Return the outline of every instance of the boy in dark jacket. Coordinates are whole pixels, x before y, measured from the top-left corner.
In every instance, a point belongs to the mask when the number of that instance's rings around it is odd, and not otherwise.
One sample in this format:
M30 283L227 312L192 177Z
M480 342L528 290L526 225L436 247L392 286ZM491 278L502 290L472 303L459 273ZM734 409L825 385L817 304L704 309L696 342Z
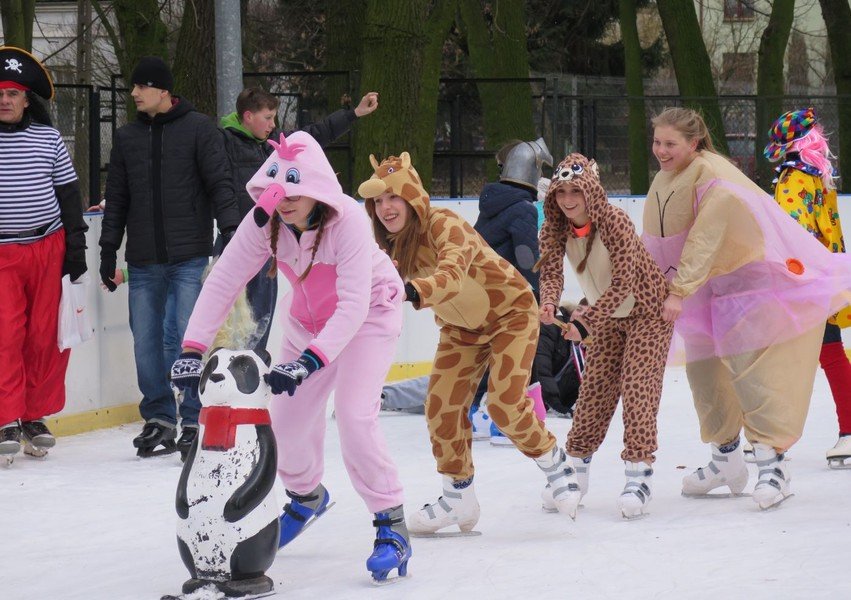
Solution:
M125 256L129 271L129 309L138 384L143 396L139 409L146 426L133 441L140 457L189 449L197 436L200 401L197 394L185 394L179 408L183 431L175 446L177 419L176 401L169 381L169 359L164 352L164 322L168 297L173 297L177 339L181 339L201 287L201 275L213 250L213 216L223 236L232 235L240 221L229 165L220 133L210 118L196 111L188 101L173 95L173 75L160 57L143 57L131 75L132 96L137 108L136 119L115 131L105 191L106 202L100 239L101 253L100 276L105 287L114 292L117 254L126 230Z
M244 218L256 206L246 190L246 185L272 152L272 147L266 139L277 139L280 132L274 127L279 103L278 98L259 88L247 88L238 95L236 102L236 111L225 116L220 120L226 152L230 161L232 179L237 197L240 216ZM270 266L268 262L246 285L246 296L257 326L254 348L258 350L266 348L277 296L277 279L268 277ZM378 92L368 92L354 109L339 109L324 119L303 128L324 148L349 131L354 121L375 111L378 107ZM217 255L222 249L217 246Z
M571 419L574 405L577 399L584 369L584 348L581 344L567 340L563 337L561 328L554 324L548 325L542 324L533 368L534 374L541 386L542 396L545 406ZM570 306L562 305L555 317L564 323L569 322L572 310Z

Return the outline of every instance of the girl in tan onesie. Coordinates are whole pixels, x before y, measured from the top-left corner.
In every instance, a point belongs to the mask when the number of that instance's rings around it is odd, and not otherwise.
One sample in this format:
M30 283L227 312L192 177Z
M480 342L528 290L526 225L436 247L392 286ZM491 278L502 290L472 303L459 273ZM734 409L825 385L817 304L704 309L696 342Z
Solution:
M565 488L570 468L555 438L535 416L532 401L525 395L538 337L537 304L529 284L516 269L494 252L465 220L447 209L432 207L406 151L399 157L390 156L380 164L370 156L375 172L371 179L358 186L379 244L393 258L405 283L406 299L417 309L432 308L440 333L425 405L428 428L438 471L444 476L442 497L411 515L407 526L413 534L434 534L439 530L456 524L465 533L476 525L480 513L473 486L472 431L468 415L474 394L487 366L490 370L488 392L490 417L523 454L534 459L555 488Z
M632 518L643 513L651 498L654 453L657 448L657 416L666 360L674 325L662 320L662 305L667 295L666 281L660 270L642 244L628 215L622 210L609 204L594 161L575 153L567 156L556 168L544 205L546 221L541 232L541 322L551 324L563 290L563 260L565 253L576 274L590 306L573 313L565 337L576 342L591 337L586 356L586 370L567 443L567 453L572 457L577 475L568 498L574 512L588 486L588 469L591 457L603 441L619 399L623 397L624 447L621 457L625 462L626 485L618 501L623 517ZM550 501L544 493L545 508Z

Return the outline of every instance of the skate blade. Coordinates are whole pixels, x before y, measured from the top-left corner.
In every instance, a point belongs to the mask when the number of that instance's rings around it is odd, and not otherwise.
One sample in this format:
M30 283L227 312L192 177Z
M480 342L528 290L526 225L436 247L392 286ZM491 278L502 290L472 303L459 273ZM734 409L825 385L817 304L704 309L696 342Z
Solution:
M710 493L704 494L689 494L682 491L681 495L686 498L695 499L707 499L711 500L716 499L723 499L745 497L751 497L752 493L720 493L714 494Z
M837 470L851 469L851 463L844 462L851 459L851 457L845 456L843 457L833 457L828 459L828 466L830 469Z
M500 441L496 442L491 439L489 444L494 447L501 448L515 448L514 444L510 440L504 441Z
M228 600L236 597L230 597L218 590L212 591L206 587L188 594L170 595L161 596L161 600ZM278 591L273 591L257 594L251 594L239 596L239 600L250 600L268 597L276 595Z
M643 519L647 517L651 513L644 511L631 515L628 515L625 511L621 511L623 519L627 521L635 521Z
M48 449L43 447L39 447L32 444L29 440L24 440L23 450L24 454L32 457L41 459L45 458L48 454Z
M769 512L776 509L782 505L785 501L795 496L795 493L790 493L781 499L766 507L762 507L761 505L758 505L760 512Z
M384 579L377 579L373 577L371 578L371 582L373 586L379 587L383 587L398 583L411 578L411 574L407 574L403 576L388 577Z
M11 467L14 461L15 455L13 454L4 454L0 456L0 461L2 461L3 466L7 468Z
M177 447L166 447L162 448L153 450L145 450L141 448L137 450L136 456L141 459L157 457L162 456L167 456L173 454L177 452Z
M439 531L435 532L409 532L410 537L419 538L446 538L469 537L481 536L482 532L475 530L471 530L469 531L455 531L443 532Z

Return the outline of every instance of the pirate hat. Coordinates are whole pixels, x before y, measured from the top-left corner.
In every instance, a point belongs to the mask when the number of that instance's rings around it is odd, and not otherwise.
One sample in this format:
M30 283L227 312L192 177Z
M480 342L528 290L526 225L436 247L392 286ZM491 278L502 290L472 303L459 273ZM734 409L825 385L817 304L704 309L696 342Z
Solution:
M0 87L3 83L10 82L15 87L28 90L47 100L53 99L54 89L50 75L38 59L24 50L10 46L0 46Z

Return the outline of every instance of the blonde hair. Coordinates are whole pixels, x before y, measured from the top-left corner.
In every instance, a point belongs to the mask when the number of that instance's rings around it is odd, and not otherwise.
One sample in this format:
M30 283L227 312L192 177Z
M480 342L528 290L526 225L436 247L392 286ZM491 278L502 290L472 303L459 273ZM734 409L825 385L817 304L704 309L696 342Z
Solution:
M653 127L666 126L671 127L679 132L689 141L697 140L697 151L706 150L718 154L713 144L710 133L705 121L700 113L692 109L680 107L672 107L665 109L651 120Z

